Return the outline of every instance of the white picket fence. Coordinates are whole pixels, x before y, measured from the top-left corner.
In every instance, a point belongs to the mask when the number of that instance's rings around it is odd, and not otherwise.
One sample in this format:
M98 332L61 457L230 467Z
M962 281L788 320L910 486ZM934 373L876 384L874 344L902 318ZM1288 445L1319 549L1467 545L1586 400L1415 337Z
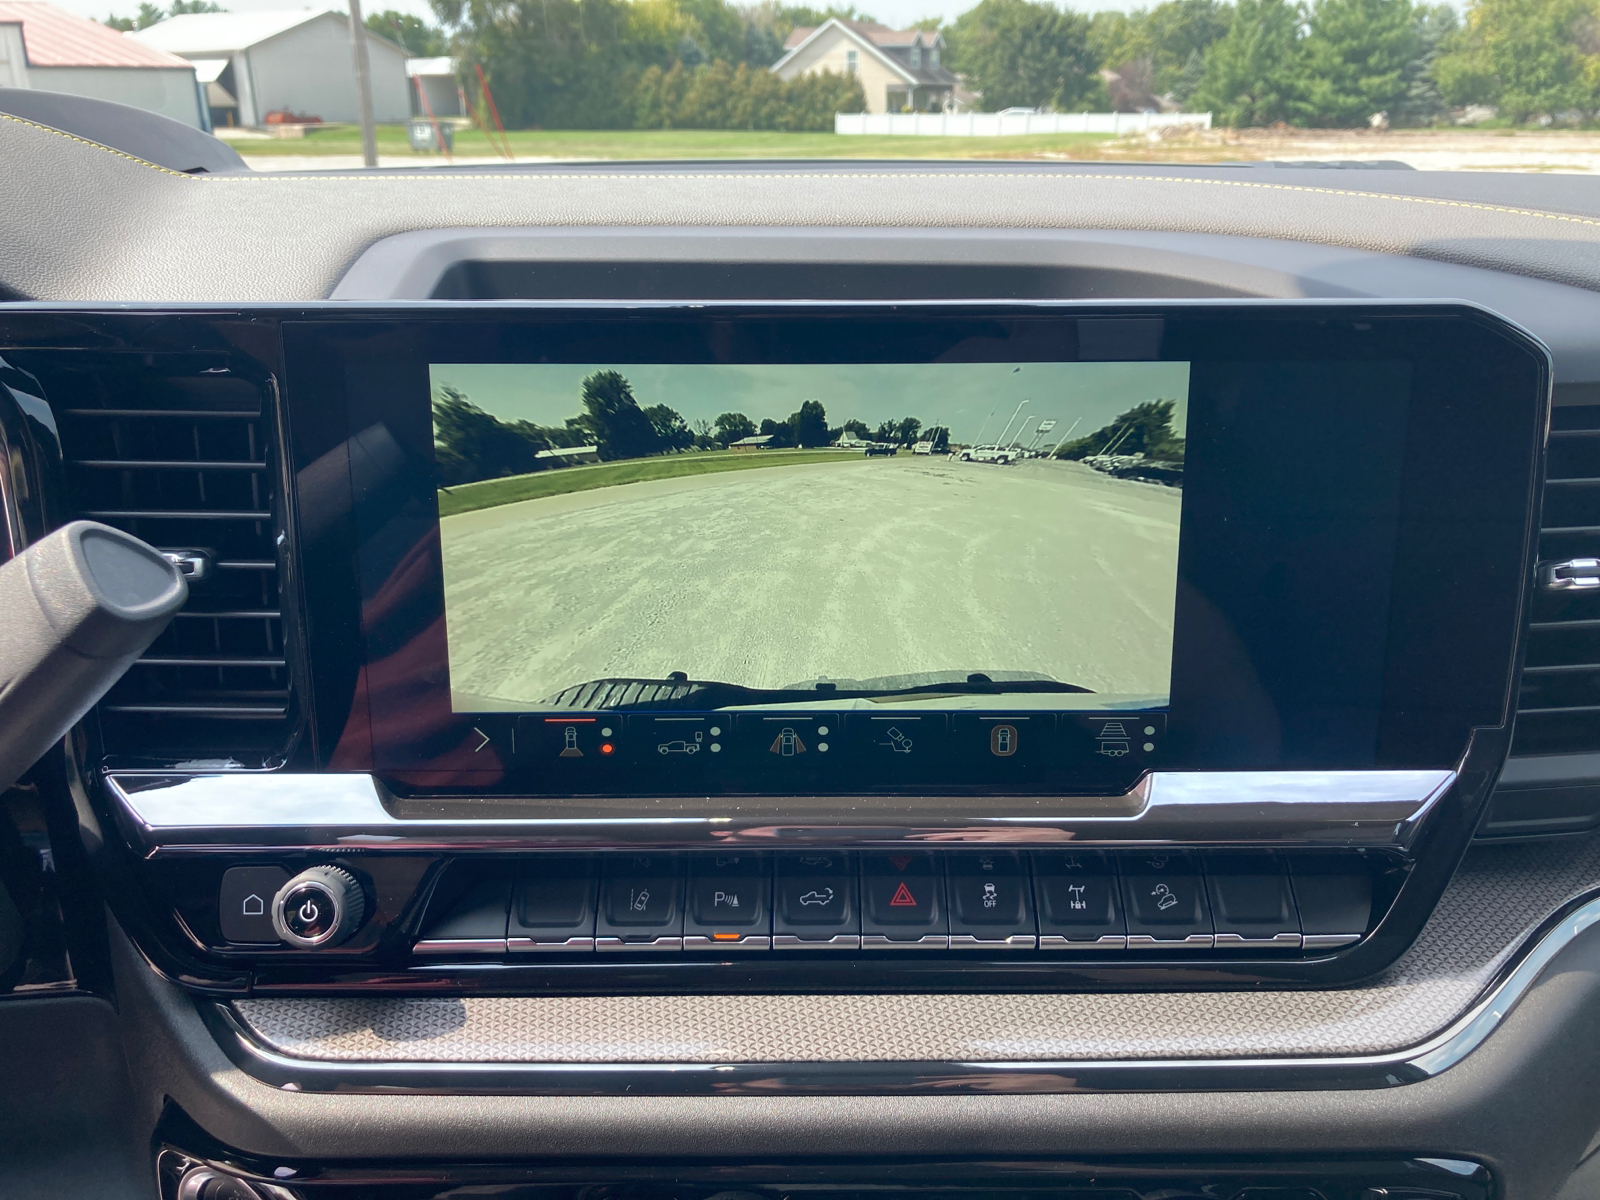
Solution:
M1212 113L1083 113L1013 114L985 113L836 113L835 133L843 135L889 135L987 137L1029 134L1096 133L1120 135L1176 126L1210 129Z

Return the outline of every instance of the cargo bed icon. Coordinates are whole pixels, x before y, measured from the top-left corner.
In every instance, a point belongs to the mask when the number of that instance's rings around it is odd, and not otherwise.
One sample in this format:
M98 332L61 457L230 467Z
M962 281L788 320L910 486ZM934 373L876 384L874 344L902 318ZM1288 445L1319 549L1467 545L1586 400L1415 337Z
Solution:
M1097 753L1111 757L1119 757L1127 755L1131 748L1128 734L1122 722L1113 721L1106 723L1102 726L1098 736L1099 745Z

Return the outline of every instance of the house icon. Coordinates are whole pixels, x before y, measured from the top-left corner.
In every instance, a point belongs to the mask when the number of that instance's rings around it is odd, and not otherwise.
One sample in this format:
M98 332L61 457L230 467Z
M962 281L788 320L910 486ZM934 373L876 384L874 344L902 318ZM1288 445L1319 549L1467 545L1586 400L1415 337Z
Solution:
M264 914L264 901L260 896L252 894L244 898L242 905L242 915L247 916L260 916Z

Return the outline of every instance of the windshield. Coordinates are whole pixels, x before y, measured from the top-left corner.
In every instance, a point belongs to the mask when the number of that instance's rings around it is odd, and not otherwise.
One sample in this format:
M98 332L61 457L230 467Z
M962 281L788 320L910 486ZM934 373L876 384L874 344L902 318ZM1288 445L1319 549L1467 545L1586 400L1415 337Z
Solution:
M274 0L173 0L173 4L57 0L58 4L124 33L155 66L193 70L194 97L168 87L104 95L215 131L256 171L490 167L556 162L707 159L984 159L1127 163L1255 162L1456 170L1590 171L1600 159L1600 139L1587 132L1600 108L1600 18L1581 0L1477 0L1464 8L1399 0L1176 0L1123 10L1022 0L878 0L867 9L695 0L413 0L371 12L352 0L330 12ZM352 16L370 31L363 41L348 38Z

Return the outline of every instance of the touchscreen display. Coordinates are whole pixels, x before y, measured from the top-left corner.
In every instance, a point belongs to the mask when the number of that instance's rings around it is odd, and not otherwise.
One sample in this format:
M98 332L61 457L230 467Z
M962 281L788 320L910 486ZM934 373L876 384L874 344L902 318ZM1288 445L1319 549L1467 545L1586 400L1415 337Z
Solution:
M1039 362L787 364L436 364L429 367L451 707L460 714L629 706L633 683L693 686L699 708L994 708L1085 711L1164 709L1170 698L1190 368L1187 362Z

